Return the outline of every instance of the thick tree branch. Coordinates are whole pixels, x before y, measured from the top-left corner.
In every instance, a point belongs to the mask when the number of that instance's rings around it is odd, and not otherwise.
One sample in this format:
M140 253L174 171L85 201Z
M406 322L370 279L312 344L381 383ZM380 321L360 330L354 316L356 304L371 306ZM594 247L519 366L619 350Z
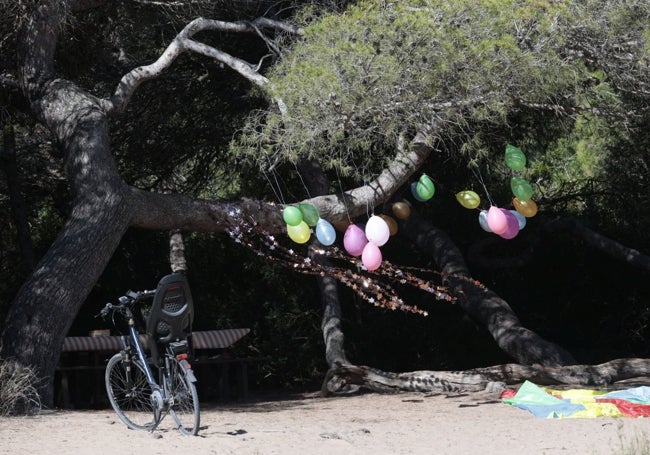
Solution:
M227 65L251 82L259 86L268 84L268 79L258 73L255 66L243 60L215 48L191 39L193 36L202 31L241 32L252 32L259 33L259 29L273 29L299 35L303 33L301 29L281 22L266 18L259 18L249 22L227 22L202 18L197 18L185 26L183 30L178 34L161 55L154 63L136 68L122 77L115 92L109 100L103 100L104 107L108 113L122 112L139 86L144 82L160 75L171 65L178 56L185 52L195 52L209 57ZM281 100L275 99L282 113L286 112L286 108Z
M274 203L248 199L232 202L202 200L179 194L163 194L148 192L134 188L132 192L136 207L131 222L131 226L150 229L165 230L179 229L203 232L221 232L232 226L234 213L239 210L243 216L253 218L269 232L284 232L286 225L281 216L281 207ZM401 150L390 165L374 180L365 185L345 192L341 195L332 195L318 196L300 202L314 204L318 209L321 216L332 222L346 221L348 216L355 217L364 213L368 207L374 207L387 201L408 179L421 165L430 154L431 149L424 144L424 137L418 134L411 151Z

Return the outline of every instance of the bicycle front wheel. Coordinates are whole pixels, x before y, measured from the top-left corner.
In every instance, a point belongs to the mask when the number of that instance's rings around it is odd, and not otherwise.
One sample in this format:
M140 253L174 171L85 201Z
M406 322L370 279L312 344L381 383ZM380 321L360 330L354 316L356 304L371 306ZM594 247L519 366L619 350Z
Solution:
M169 370L167 371L170 396L173 398L170 409L170 413L178 429L182 434L189 435L196 435L199 429L200 421L200 413L198 396L195 385L190 379L185 369L176 358L171 357Z
M154 425L154 408L151 398L151 389L148 383L143 367L137 362L133 360L127 361L123 353L118 353L111 358L106 366L105 381L108 397L112 406L120 419L131 429L142 430L150 430Z

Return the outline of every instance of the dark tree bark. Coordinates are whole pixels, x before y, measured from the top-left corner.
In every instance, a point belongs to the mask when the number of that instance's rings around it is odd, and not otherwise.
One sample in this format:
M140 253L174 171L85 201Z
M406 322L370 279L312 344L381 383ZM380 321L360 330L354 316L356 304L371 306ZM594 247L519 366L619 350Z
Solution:
M0 141L0 162L4 171L6 176L11 209L17 233L18 243L21 254L23 271L28 272L32 270L35 264L35 255L27 217L27 208L20 189L20 180L16 160L15 139L13 127L7 123L2 130Z

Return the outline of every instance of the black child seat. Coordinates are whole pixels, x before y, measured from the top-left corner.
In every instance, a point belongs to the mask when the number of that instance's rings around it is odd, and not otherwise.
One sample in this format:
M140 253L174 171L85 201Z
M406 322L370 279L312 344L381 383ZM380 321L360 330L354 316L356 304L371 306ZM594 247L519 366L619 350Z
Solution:
M147 320L146 331L150 338L151 342L153 360L157 363L158 359L158 345L180 342L187 348L186 340L191 337L193 317L193 302L188 282L184 274L178 273L173 273L162 278L157 287L149 316Z

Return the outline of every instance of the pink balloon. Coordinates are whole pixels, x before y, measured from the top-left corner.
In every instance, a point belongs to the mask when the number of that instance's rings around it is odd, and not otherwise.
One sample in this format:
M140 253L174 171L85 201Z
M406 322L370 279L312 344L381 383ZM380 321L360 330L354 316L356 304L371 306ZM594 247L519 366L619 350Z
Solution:
M383 246L388 240L390 236L390 232L389 227L385 220L378 216L374 215L369 218L366 224L365 231L366 238L371 242L375 243L378 246Z
M362 262L366 269L370 271L374 271L380 267L382 260L382 255L380 250L378 246L373 242L368 242L363 249L362 256Z
M505 214L502 210L495 206L491 206L488 212L487 219L487 223L492 232L499 235L505 233L508 228L508 219Z
M344 234L343 244L345 249L349 254L353 256L357 256L361 255L368 241L365 235L364 231L355 224L350 224L347 228Z

